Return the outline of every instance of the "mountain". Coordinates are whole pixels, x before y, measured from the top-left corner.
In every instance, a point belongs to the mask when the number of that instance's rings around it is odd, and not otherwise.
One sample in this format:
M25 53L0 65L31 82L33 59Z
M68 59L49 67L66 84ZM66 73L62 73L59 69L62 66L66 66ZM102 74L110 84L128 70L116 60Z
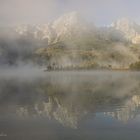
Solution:
M50 62L46 63L50 68L55 67L55 69L74 68L82 69L85 68L100 68L98 67L113 69L128 69L130 64L135 62L138 61L138 57L134 52L130 46L132 44L125 38L124 34L113 26L109 27L97 27L94 25L92 25L79 16L79 14L75 12L73 12L64 15L53 22L51 24L50 28L52 28L55 35L53 41L49 43L49 48L38 49L36 52L37 55L41 55L43 58L45 53L45 57L49 58Z
M53 69L86 69L102 68L113 69L129 69L131 64L137 64L139 61L140 55L139 57L140 49L138 46L140 43L140 26L134 22L130 21L126 19L121 19L114 23L109 27L98 27L88 22L83 18L76 12L71 12L63 15L54 21L45 24L37 25L19 25L15 27L7 28L0 28L0 64L6 63L11 64L17 63L17 61L26 61L27 64L29 60L30 61L36 63L40 65L44 65Z
M92 36L95 34L96 27L93 25L91 25L87 22L76 12L70 12L72 13L65 14L60 17L54 21L43 25L35 25L31 26L29 25L25 25L19 26L15 28L16 32L20 35L25 36L29 34L33 37L40 40L46 41L48 43L45 45L50 45L55 44L61 42L70 46L72 46L76 44L77 42L81 42L81 40L85 40L85 38Z
M132 42L132 43L136 44L140 44L140 25L139 25L132 21L125 18L121 18L123 19L120 19L115 22L111 24L111 27L115 28L115 29L120 31L124 34L125 38Z
M42 40L47 40L49 45L50 44L55 43L59 41L73 39L73 37L81 38L81 37L84 33L84 35L94 36L94 38L101 40L102 39L108 40L111 38L121 41L126 39L126 41L130 41L133 44L140 44L140 25L126 18L124 18L120 19L115 22L112 23L110 27L105 27L103 28L97 27L93 24L91 24L86 21L76 12L70 12L72 13L65 14L54 21L46 24L40 25L20 25L16 27L15 26L15 30L19 35L23 35L25 36L29 34L33 36L34 38ZM122 40L120 39L123 38Z

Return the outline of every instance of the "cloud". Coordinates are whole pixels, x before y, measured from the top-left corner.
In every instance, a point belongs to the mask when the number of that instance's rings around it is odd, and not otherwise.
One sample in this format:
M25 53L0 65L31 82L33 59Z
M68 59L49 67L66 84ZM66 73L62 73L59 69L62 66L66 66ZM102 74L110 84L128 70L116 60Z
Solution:
M45 22L53 16L54 16L55 12L57 8L57 4L56 4L55 0L30 0L26 1L22 0L6 0L1 2L0 3L0 16L1 22L5 23L11 22L9 23L26 22Z
M0 0L0 24L4 24L31 23L45 23L49 20L52 20L67 12L73 11L77 11L90 20L100 24L105 24L109 23L115 19L122 17L127 17L136 19L137 21L140 20L139 13L139 7L140 1L138 0L131 1L127 0L75 0L26 0L28 1L22 0Z

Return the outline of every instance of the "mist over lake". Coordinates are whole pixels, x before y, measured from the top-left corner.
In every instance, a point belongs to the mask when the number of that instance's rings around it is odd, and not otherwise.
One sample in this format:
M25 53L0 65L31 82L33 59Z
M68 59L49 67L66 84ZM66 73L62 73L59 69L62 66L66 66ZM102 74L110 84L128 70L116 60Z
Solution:
M140 140L140 13L140 1L136 0L68 0L0 0L0 140Z
M139 115L140 101L140 72L120 72L98 71L84 71L78 72L74 71L70 72L46 72L32 71L30 74L30 70L26 68L20 74L16 71L6 76L0 72L0 124L0 133L6 134L6 138L11 140L22 139L30 140L32 139L36 140L41 139L41 140L50 139L54 140L63 139L71 139L75 140L86 139L93 139L98 140L103 139L112 140L110 139L131 140L135 134L135 140L138 140L140 136L139 132L140 128L140 119ZM24 76L24 71L28 75Z

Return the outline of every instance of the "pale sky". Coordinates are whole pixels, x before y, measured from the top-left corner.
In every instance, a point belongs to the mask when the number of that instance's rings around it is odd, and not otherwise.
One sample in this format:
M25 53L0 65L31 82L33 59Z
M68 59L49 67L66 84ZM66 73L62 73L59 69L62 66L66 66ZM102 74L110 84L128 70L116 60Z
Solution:
M139 23L140 23L140 0L0 0L0 25L9 25L23 23L35 23L33 24L40 23L45 23L56 18L65 13L72 12L70 11L75 11L79 12L79 13L90 21L94 22L97 25L107 25L111 23L119 18L121 18L125 17L133 20Z

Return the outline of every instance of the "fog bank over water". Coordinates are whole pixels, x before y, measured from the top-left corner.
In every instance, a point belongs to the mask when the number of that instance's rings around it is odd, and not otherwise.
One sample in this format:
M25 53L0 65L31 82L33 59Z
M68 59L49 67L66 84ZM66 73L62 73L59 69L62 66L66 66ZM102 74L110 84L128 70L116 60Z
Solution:
M94 80L94 78L102 79L102 80L108 78L114 79L114 80L118 78L118 79L121 78L123 79L124 78L128 79L129 77L131 80L131 77L135 78L140 76L140 73L137 71L118 71L100 70L82 70L78 71L74 70L66 71L65 70L59 71L60 70L52 71L45 71L45 68L43 67L36 66L32 65L28 64L30 65L16 66L10 67L9 66L1 67L0 72L0 78L3 77L7 77L12 76L16 78L33 78L40 77L44 76L44 78L51 77L55 79L57 81L63 81L63 79L67 78L67 77L71 79L82 78L84 80L88 79L88 77L91 81L92 77Z
M71 0L0 0L0 139L15 140L134 140L140 140L140 15L139 0Z
M54 78L56 77L56 82L57 80L60 81L57 78L60 78L62 80L66 78L64 77L71 77L72 75L72 78L78 78L82 77L83 79L85 76L86 80L88 78L92 79L90 78L94 77L92 78L98 77L99 79L102 78L102 79L110 77L113 78L121 78L122 76L128 78L130 76L139 76L140 74L140 73L136 71L137 72L131 71L118 71L101 70L82 70L78 71L74 70L66 71L45 71L45 68L31 65L23 65L19 66L8 67L10 66L1 67L0 72L0 78L7 76L5 77L14 76L16 78L23 78L27 77L27 78L31 77L35 77L44 76L44 78L48 76L54 77ZM74 77L75 76L77 77Z
M41 68L30 65L24 65L26 66L11 67L5 67L0 69L0 78L4 77L7 78L13 77L17 78L17 77L25 79L27 78L28 79L37 77L45 75L44 74L43 70L41 70Z

